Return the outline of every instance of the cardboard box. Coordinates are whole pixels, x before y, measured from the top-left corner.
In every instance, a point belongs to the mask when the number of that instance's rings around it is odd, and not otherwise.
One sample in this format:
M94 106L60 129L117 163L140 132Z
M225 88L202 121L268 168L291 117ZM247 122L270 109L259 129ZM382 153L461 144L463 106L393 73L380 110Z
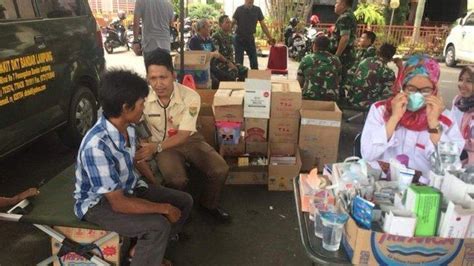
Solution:
M222 81L220 82L219 83L219 89L224 89L245 90L245 82L231 81Z
M217 90L205 89L200 89L195 91L200 95L201 101L201 106L212 106L213 101L215 93L217 92Z
M439 209L441 201L441 195L439 191L433 188L425 186L421 186L411 185L407 190L406 195L405 208L415 214L417 218L416 228L415 232L415 236L432 236L436 235L439 215Z
M293 190L293 179L299 175L301 167L301 159L300 155L299 150L296 144L290 143L269 143L269 155L268 178L268 189L272 191L289 191ZM276 156L294 156L296 160L295 159L295 164L283 164L285 165L272 164L272 158Z
M220 155L223 157L237 157L243 155L245 152L245 142L243 138L240 138L239 143L235 145L230 144L226 144L220 145L219 150Z
M249 69L248 71L247 78L252 79L257 79L270 80L272 76L271 71L272 70L261 70Z
M299 120L296 118L273 118L273 116L270 120L269 139L270 142L293 143L297 144L298 140Z
M247 78L245 82L245 88L244 111L244 117L249 118L263 118L267 119L270 118L271 91L271 84L270 80L252 79Z
M238 145L241 138L242 128L242 123L238 122L229 122L217 121L216 124L217 137L217 141L219 145L225 144Z
M268 124L268 119L252 118L245 118L245 141L248 142L267 142Z
M413 237L415 232L416 224L416 218L414 214L410 211L398 210L393 210L386 214L386 215L383 227L384 231L387 233L400 236Z
M325 164L330 164L337 162L339 139L341 127L341 121L342 113L335 102L325 101L309 101L305 100L302 102L301 115L301 123L299 137L299 146L301 150L303 163L302 170L307 171L315 167L322 170Z
M464 209L462 205L457 205L450 201L447 209L443 219L440 219L440 226L439 235L440 237L455 238L460 238L469 237L470 233L470 229L472 217L474 214L474 210L470 209Z
M267 156L268 154L268 142L246 142L246 153L249 154L256 154L264 156Z
M233 167L229 170L229 174L225 184L236 185L266 185L268 182L268 166L245 166L243 167Z
M105 236L109 232L101 230L95 230L79 228L75 228L59 226L54 226L55 231L56 230L68 238L79 243L91 243ZM119 265L120 259L120 254L119 235L117 234L106 242L100 246L102 252L105 260L113 265ZM61 257L62 261L62 265L68 266L83 265L88 265L91 263L84 258L74 253L70 253ZM54 239L51 240L52 250L52 254L54 255L58 253L61 246L59 242ZM53 265L56 266L60 266L60 263L56 260Z
M203 51L184 51L184 74L192 74L196 87L199 89L210 89L212 84L210 69L210 63L211 57L209 52ZM180 54L178 53L175 58L174 65L175 69L181 69L180 60Z
M214 148L217 148L216 141L216 134L215 121L213 113L212 107L208 105L201 105L200 111L197 120L196 127L197 125L197 130L204 138L206 142Z
M272 118L277 117L283 117L294 118L299 119L300 115L300 111L302 103L302 91L298 81L296 80L290 80L285 82L283 81L279 82L273 81L272 84L271 116Z
M474 259L472 255L472 251L474 247L474 239L462 239L431 237L406 237L376 232L358 227L355 221L350 217L344 228L344 232L341 247L345 250L348 257L354 265L456 265L473 265Z
M213 102L214 116L216 121L243 122L243 102L245 90L238 89L220 89L215 93Z

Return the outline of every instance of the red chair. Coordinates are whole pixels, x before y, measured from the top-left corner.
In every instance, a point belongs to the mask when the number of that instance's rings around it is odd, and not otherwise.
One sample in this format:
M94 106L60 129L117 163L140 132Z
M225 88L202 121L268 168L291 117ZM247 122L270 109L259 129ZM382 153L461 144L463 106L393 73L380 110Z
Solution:
M272 46L271 45L269 56L267 67L267 69L271 70L272 75L273 74L282 75L288 75L288 50L287 46L280 44Z

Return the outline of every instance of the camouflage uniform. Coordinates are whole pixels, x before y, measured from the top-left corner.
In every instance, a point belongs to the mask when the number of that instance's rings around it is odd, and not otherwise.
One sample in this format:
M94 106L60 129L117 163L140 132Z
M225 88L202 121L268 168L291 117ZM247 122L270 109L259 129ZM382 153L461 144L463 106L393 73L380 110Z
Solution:
M338 97L338 86L342 67L338 57L326 51L316 51L315 53L307 55L301 60L298 70L298 75L304 77L305 82L303 88L303 98L310 100L320 100L337 101Z
M376 49L374 46L370 46L366 48L358 49L356 52L356 61L355 68L357 67L358 63L359 63L365 59L371 57L375 57L376 55Z
M372 104L380 100L388 98L392 95L392 87L395 80L395 74L379 56L368 58L362 61L355 72L354 77L350 82L351 88L349 91L349 99L351 104L357 107L368 108Z
M237 67L237 71L236 69L230 70L227 64L228 63L220 62L215 66L222 71L228 72L231 76L235 78L239 78L239 80L244 80L247 74L248 68L239 64L235 64L234 58L233 39L231 34L227 34L220 28L212 35L212 39L215 47L218 52L225 57L228 61L233 62Z
M376 55L376 48L373 46L369 46L368 48L364 48L356 50L356 59L354 64L347 72L347 81L349 81L342 85L345 87L345 91L348 92L350 91L351 87L352 86L350 81L352 81L355 77L355 73L357 69L359 64L365 59L371 57L375 57Z
M338 18L335 24L335 29L333 34L333 38L331 44L333 53L335 54L341 38L344 35L349 34L349 40L345 49L339 58L342 65L342 73L339 93L341 97L345 96L344 89L344 84L346 84L348 70L355 64L355 58L354 43L356 39L357 25L356 19L351 8L342 13Z

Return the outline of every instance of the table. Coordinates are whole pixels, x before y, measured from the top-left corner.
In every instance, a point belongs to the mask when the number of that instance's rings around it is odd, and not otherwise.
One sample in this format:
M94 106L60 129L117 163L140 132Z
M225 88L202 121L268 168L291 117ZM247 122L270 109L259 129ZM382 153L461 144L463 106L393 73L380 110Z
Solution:
M350 261L343 249L342 244L339 250L335 252L325 250L322 246L322 240L314 235L314 227L313 223L309 218L309 213L303 212L301 210L301 205L300 188L299 181L300 179L299 176L294 179L293 185L294 187L294 192L295 202L299 226L301 239L303 245L308 256L313 262L313 264L322 265L351 265Z

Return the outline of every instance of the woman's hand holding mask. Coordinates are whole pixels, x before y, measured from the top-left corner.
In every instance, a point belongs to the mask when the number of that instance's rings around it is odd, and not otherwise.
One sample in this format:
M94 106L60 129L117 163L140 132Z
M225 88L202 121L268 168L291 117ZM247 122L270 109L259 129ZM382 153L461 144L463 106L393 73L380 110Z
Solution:
M404 93L399 93L393 98L391 103L392 109L392 117L398 122L403 116L407 109L408 99L406 94Z
M428 123L429 128L434 128L438 126L439 122L439 118L445 109L444 101L443 100L441 96L429 95L430 96L425 96L426 106L426 111Z

